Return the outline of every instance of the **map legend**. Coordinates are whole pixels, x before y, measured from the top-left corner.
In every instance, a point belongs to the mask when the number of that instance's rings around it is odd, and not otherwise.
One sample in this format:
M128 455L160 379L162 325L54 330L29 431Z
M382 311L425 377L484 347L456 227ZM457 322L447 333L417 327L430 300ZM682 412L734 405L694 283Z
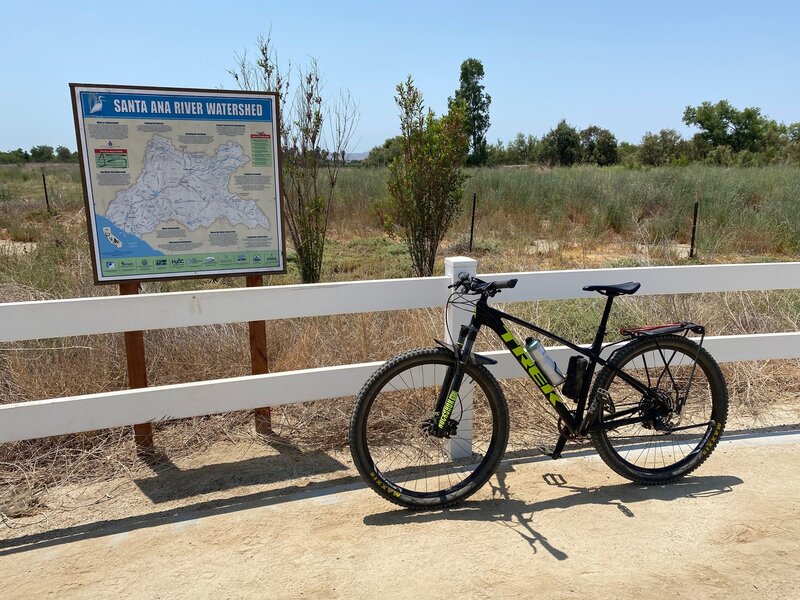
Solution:
M253 166L259 166L268 167L272 166L272 145L271 136L268 134L251 134L251 148L252 162Z

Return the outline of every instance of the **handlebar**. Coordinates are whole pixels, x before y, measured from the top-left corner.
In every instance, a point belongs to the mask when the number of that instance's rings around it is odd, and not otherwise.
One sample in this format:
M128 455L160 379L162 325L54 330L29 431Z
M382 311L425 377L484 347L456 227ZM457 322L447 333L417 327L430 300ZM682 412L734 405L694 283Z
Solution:
M487 282L472 276L467 273L463 272L458 275L458 281L447 287L456 289L463 288L464 292L493 296L501 290L514 288L519 280L517 278L506 280Z

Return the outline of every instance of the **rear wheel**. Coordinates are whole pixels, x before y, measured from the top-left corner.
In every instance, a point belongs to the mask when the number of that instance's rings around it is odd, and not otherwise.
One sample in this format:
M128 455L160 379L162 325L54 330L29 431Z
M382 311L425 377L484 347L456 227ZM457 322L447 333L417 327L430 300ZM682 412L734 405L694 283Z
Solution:
M359 472L372 489L391 502L410 508L440 508L460 502L481 488L494 472L505 450L508 438L509 420L506 399L497 381L484 366L466 364L464 378L448 424L446 437L438 437L433 431L438 420L435 410L437 400L456 364L453 353L440 347L406 352L389 361L374 373L359 393L350 426L349 438L352 456Z
M686 475L701 465L715 448L724 429L728 408L727 386L719 366L707 351L694 342L681 336L665 335L637 339L618 350L609 363L645 384L650 390L648 394L642 394L623 380L608 365L600 371L591 395L603 404L597 422L602 425L619 418L642 417L644 422L620 426L614 429L592 433L592 441L604 461L617 473L631 480L645 484L664 483Z

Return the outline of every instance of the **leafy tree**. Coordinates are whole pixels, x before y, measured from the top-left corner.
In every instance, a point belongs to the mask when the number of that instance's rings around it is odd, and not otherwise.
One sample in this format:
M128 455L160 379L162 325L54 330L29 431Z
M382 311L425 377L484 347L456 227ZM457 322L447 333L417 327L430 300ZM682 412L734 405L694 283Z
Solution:
M73 158L73 154L67 147L63 146L58 146L56 149L56 159L60 162L71 162Z
M638 154L639 146L624 141L619 143L617 148L618 160L618 164L621 164L627 167L633 167L639 165Z
M581 142L579 134L575 128L562 119L555 128L550 130L542 139L542 158L551 165L556 165L569 166L581 161Z
M786 158L791 161L796 163L800 163L800 122L796 123L793 123L786 127L786 132L785 136L787 140L786 151Z
M538 159L539 147L539 141L535 136L518 133L514 140L509 143L506 149L506 164L525 164L534 162Z
M763 140L766 132L774 122L762 115L760 108L752 107L739 110L734 107L726 100L722 100L714 104L707 101L696 107L687 106L684 112L683 121L686 125L693 125L700 129L699 137L712 148L720 146L729 146L734 153L746 150L753 152L763 150Z
M505 145L500 139L494 144L487 144L487 160L486 164L489 166L493 166L507 163L507 157Z
M44 162L48 162L54 160L55 156L53 147L48 145L39 145L31 148L30 153L30 160L37 163Z
M475 165L484 165L487 160L487 154L486 133L490 125L489 112L489 107L491 103L491 96L485 93L485 88L481 83L485 74L482 62L477 59L469 58L461 64L460 79L460 86L455 93L455 97L447 99L449 104L460 103L464 104L466 117L465 125L469 141L469 149L468 164Z
M30 154L21 148L7 152L0 152L0 163L5 164L21 164L30 160Z
M657 134L647 132L643 137L640 144L638 152L639 162L644 165L657 166L670 164L676 161L682 156L686 154L686 144L677 131L673 129L663 129Z
M790 143L800 143L800 122L795 122L786 127L786 135Z
M382 166L386 166L390 164L394 158L400 155L402 151L402 136L396 136L386 140L383 145L374 147L369 153L363 164L369 167Z
M395 224L400 228L410 254L414 268L419 276L432 276L437 249L451 223L460 212L463 184L466 178L462 170L468 144L464 126L467 111L461 102L451 103L447 114L438 119L430 109L425 111L422 92L414 85L412 77L408 76L407 80L397 85L395 100L400 110L402 153L393 160L389 168L388 189L389 193L388 210Z
M303 282L312 283L320 280L328 220L340 169L344 165L347 150L353 135L358 116L357 106L349 95L344 93L332 100L323 98L323 88L320 71L315 59L305 68L281 70L269 36L260 36L257 41L258 58L254 64L244 54L236 57L237 65L229 73L243 90L269 90L277 93L280 106L279 122L283 160L283 193L284 219L296 252ZM297 80L297 90L290 100L289 93L293 73Z
M596 164L602 166L612 165L618 163L617 142L615 136L608 130L595 126L591 126L580 132L582 159L583 162Z

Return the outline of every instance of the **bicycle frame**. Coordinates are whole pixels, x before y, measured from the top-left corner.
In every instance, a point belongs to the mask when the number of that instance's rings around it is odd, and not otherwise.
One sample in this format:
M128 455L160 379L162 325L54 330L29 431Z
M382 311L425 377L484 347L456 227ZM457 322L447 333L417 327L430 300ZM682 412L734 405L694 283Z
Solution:
M523 369L534 382L558 414L568 431L563 431L553 455L554 459L558 457L570 434L581 436L591 432L614 429L619 426L643 422L645 418L640 415L628 417L638 412L638 408L615 413L614 417L601 423L591 422L584 423L593 374L598 364L613 369L620 378L644 395L650 393L648 387L601 357L606 329L614 296L609 296L593 342L589 348L579 346L543 328L488 305L486 298L482 296L477 302L469 326L462 326L457 343L459 366L447 379L436 408L442 416L438 426L443 429L457 395L463 376L463 363L471 354L480 327L486 326L495 332ZM582 385L574 411L569 409L553 386L545 378L523 346L503 323L505 319L561 343L574 351L587 357L588 361Z

